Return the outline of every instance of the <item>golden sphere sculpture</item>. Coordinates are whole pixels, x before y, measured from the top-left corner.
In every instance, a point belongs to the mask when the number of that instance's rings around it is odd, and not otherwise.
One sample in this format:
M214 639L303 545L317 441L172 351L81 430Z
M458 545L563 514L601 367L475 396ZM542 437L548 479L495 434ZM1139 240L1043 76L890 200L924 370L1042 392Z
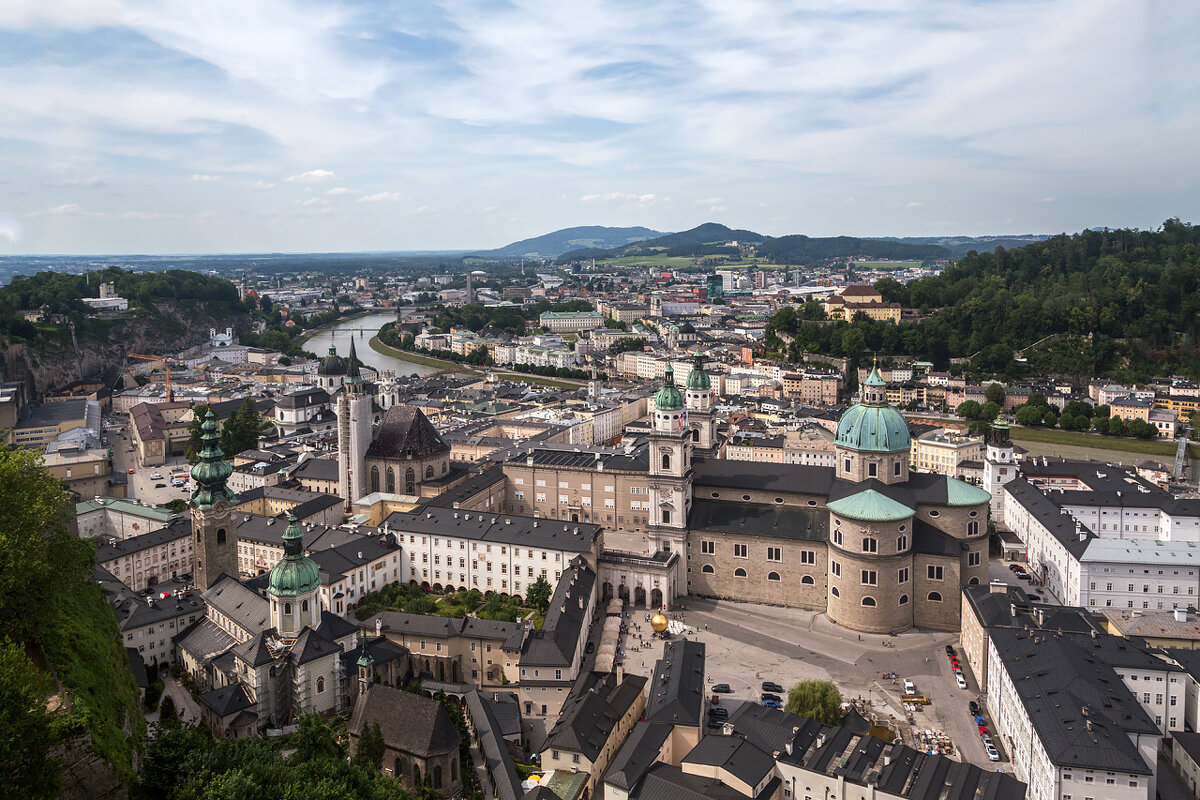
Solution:
M650 623L653 630L657 633L661 633L667 629L668 625L668 620L662 613L657 613L652 616Z

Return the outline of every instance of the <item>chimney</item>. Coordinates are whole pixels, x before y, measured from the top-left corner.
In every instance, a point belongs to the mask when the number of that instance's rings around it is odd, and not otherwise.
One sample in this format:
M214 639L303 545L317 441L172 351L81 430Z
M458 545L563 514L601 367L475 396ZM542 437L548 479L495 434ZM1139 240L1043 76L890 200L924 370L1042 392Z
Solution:
M376 620L375 627L376 633L376 637L382 636L382 619L377 617Z

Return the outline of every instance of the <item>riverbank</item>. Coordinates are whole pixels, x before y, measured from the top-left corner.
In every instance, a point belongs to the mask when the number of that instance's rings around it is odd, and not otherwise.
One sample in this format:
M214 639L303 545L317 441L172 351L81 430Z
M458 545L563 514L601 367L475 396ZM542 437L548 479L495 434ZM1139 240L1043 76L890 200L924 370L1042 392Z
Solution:
M339 317L320 327L306 330L299 335L296 339L297 344L302 345L306 344L310 339L339 325L355 320L370 316L377 313L377 311L364 310L358 313L347 316Z
M574 389L585 386L587 382L561 378L551 378L499 368L490 368L482 369L447 360L390 347L382 342L377 335L370 340L369 345L373 351L396 359L437 369L481 376L491 372L501 379L509 379L547 387Z

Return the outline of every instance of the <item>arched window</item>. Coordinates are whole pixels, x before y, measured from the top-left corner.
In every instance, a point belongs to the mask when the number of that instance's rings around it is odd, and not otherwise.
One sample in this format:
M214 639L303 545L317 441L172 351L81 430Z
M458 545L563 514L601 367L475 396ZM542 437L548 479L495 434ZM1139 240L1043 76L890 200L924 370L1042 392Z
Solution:
M386 491L389 493L396 493L396 477L394 469L388 466L386 473Z
M862 599L861 604L863 606L870 607L874 607L877 605L875 599L869 596L867 596Z
M443 461L441 465L441 472L442 474L446 474L448 470L448 462L444 461Z
M968 523L967 528L967 535L972 537L978 535L979 529L979 523L976 519Z
M379 492L381 488L380 483L380 474L377 466L372 466L370 472L370 489L372 493Z
M434 478L434 470L433 465L427 465L425 472L425 478L430 479Z
M699 429L693 429L692 434L692 442L700 442L700 433Z
M767 579L769 581L773 581L777 582L781 580L779 573L773 571L768 574Z
M909 600L909 596L906 594L902 594L899 599L899 605L904 605L908 604Z
M284 615L291 615L292 611L292 607L290 603L284 603Z
M942 595L938 592L929 592L927 599L932 602L942 602Z
M453 776L458 774L457 759L452 759L450 774Z
M410 495L415 493L415 472L411 467L406 470L405 479L405 493Z
M316 683L316 690L318 694L324 693L325 685L324 677L318 677Z
M747 577L746 569L740 568L736 568L734 574L735 577L743 577L741 578Z
M876 477L878 470L878 465L874 462L870 462L868 465L868 477Z
M972 577L969 581L969 585L978 585L979 581L978 577Z
M308 613L309 609L309 600L302 600L302 613Z
M836 598L840 598L840 592L836 586L830 588L830 592L832 596Z
M217 544L225 544L227 536L225 528L219 528L217 531Z
M702 573L711 574L715 573L715 569L714 569L713 565L707 564L702 566Z
M801 579L801 585L815 585L815 581L813 576L808 575L804 575Z
M662 467L665 471L670 469L670 454L662 454Z
M434 765L432 772L432 785L435 790L442 789L442 769L440 765Z

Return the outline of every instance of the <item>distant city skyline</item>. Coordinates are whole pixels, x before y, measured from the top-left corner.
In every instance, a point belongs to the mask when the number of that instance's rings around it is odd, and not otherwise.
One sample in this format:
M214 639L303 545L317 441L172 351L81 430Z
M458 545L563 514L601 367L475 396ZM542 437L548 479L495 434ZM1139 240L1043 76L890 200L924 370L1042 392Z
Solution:
M128 0L8 0L0 15L0 254L337 252L487 249L574 225L636 226L676 232L710 220L771 235L927 236L1073 232L1095 226L1155 228L1167 217L1200 220L1200 54L1200 5L1112 0L937 2L862 0L845 4L702 0L644 4L599 0L566 4L471 2L329 4L274 0L247 4L224 0L186 6Z

